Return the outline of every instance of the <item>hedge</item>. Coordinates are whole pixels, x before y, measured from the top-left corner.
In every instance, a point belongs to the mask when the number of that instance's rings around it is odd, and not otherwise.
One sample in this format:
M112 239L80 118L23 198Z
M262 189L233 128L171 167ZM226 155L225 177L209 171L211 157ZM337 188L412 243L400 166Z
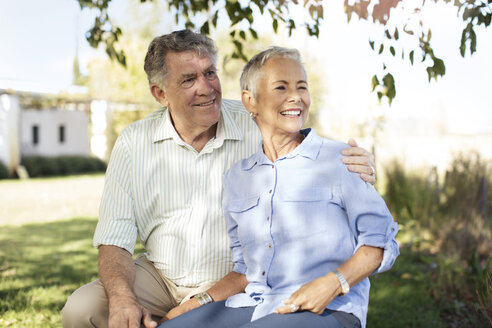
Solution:
M5 179L9 177L9 173L7 167L3 164L4 163L0 161L0 179Z
M75 156L58 156L54 157L34 156L27 156L22 158L21 163L26 169L30 177L53 176L101 172L105 172L106 168L105 162L95 157Z

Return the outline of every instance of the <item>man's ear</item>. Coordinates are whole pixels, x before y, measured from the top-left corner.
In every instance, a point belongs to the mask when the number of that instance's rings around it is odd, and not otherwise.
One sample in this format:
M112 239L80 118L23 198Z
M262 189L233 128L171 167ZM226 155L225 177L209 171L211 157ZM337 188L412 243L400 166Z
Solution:
M256 114L256 101L251 92L252 91L246 90L242 90L241 96L242 98L242 102L247 111L251 113Z
M150 86L150 89L151 93L157 102L166 107L169 107L169 102L167 98L165 90L164 90L159 86L156 84L152 83Z

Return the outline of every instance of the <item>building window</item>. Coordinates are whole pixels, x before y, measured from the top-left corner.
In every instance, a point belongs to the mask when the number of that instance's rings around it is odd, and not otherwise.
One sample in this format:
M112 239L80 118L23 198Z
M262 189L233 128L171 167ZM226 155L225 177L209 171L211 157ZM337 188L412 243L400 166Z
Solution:
M64 125L60 125L59 128L58 135L59 133L59 141L60 143L64 143L65 141L65 127Z
M32 143L33 145L37 145L39 142L39 126L37 125L33 125L32 128Z

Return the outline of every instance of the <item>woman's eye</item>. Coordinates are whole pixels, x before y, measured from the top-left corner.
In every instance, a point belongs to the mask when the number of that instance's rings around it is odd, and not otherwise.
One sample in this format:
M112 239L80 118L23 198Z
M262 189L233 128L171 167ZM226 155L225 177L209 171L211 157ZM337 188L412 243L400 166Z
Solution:
M285 90L285 86L278 86L274 89L281 90Z

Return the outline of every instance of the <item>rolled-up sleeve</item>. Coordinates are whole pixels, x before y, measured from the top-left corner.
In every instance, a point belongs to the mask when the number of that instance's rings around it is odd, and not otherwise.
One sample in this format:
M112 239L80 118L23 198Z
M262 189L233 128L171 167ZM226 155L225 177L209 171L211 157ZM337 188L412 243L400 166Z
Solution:
M354 252L363 245L381 248L384 250L383 259L380 265L374 273L378 273L386 271L390 269L394 263L396 258L399 254L399 248L395 238L398 231L398 225L394 220L383 199L372 185L361 180L358 174L349 172L345 167L340 174L341 178L340 185L343 205L345 208L351 228L356 238L356 248Z
M136 242L137 234L137 228L133 208L133 200L131 196L131 182L130 178L131 166L129 143L129 136L130 132L127 127L118 138L113 149L106 174L104 188L99 211L99 220L94 235L93 244L96 248L101 245L114 245L125 249L133 255Z
M241 244L238 237L238 224L231 215L231 213L228 209L231 207L229 205L231 200L230 197L231 193L230 188L230 181L235 181L229 177L234 173L231 173L232 169L225 174L223 181L223 192L222 205L227 226L227 230L230 241L230 245L232 260L234 265L232 270L237 273L245 275L247 268L244 260L242 248Z

